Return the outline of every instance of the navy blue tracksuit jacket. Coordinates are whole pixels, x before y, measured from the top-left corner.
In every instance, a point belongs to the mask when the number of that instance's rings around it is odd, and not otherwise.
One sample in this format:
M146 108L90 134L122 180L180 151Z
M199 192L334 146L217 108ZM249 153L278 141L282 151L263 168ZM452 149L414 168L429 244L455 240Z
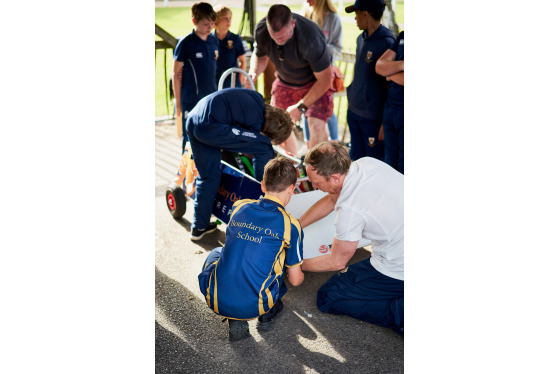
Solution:
M197 191L193 224L191 228L204 229L209 225L214 198L218 190L221 177L220 165L221 161L221 150L244 153L253 155L253 164L256 180L262 180L265 164L275 155L269 138L260 133L264 120L264 101L262 95L256 91L243 88L230 88L215 92L201 99L188 115L186 121L186 128L191 146L195 163L199 173L199 178L196 185Z

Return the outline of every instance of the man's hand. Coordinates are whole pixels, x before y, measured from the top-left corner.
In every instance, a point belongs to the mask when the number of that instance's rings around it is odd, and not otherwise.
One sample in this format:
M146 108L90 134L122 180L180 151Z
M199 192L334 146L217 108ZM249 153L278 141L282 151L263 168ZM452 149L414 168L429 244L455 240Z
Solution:
M300 120L301 118L301 113L298 108L299 102L287 108L286 110L290 116L293 121L296 122Z
M253 82L256 88L257 82L257 75L254 73L251 72L247 74L249 75L249 76ZM244 79L244 84L245 88L252 89L252 88L248 79ZM245 78L244 76L243 78Z
M334 238L330 254L307 259L303 263L301 268L305 271L319 272L328 271L338 271L344 269L347 265L348 261L352 258L357 249L358 241L344 241Z
M250 78L251 78L256 88L257 80L258 76L263 73L270 59L266 56L257 57L256 52L254 52L251 58L250 63L250 68L248 74ZM248 79L245 83L245 87L251 89L250 82L249 84Z

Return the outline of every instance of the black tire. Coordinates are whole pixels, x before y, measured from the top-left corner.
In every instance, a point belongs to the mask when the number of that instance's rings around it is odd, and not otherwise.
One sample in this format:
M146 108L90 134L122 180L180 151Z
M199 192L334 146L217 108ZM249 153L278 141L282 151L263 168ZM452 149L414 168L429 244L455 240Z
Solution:
M177 219L182 218L186 211L186 199L184 191L181 187L176 185L172 185L167 188L166 193L166 203L169 210L173 218Z

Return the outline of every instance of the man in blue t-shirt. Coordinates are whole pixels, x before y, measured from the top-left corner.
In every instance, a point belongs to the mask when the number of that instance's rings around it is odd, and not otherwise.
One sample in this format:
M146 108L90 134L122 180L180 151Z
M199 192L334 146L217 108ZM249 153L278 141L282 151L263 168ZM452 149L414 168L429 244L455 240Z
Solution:
M208 305L216 314L229 319L229 339L233 341L250 336L247 321L258 317L258 329L262 331L270 330L272 319L283 310L282 298L288 290L283 280L285 272L291 285L297 286L303 282L304 276L301 267L303 260L303 234L298 220L291 216L285 209L290 200L297 183L297 170L287 158L277 157L266 164L262 186L265 196L259 200L246 199L237 201L234 205L226 233L225 245L211 251L198 278L200 290L205 297Z
M357 0L353 6L346 7L346 13L354 12L358 28L364 32L358 36L353 82L347 88L348 109L347 114L347 121L351 136L350 143L350 156L353 161L365 156L372 157L384 161L384 143L381 139L382 130L383 108L387 94L387 80L375 72L375 66L378 59L394 42L393 34L389 29L382 25L380 21L385 8L384 0Z
M175 96L176 114L182 116L182 131L183 137L182 148L183 152L187 139L185 128L187 115L201 98L217 90L217 85L214 78L216 73L216 61L219 56L219 50L218 39L211 34L216 16L211 4L201 2L193 5L191 9L192 13L192 21L196 27L191 33L179 40L174 52L173 79L173 89Z
M377 73L385 77L390 82L389 85L388 97L385 104L383 121L384 127L386 149L385 150L385 161L395 169L404 174L404 31L401 31L394 43L379 59L376 66Z
M256 91L243 88L228 88L213 93L201 99L188 115L186 121L186 128L194 159L199 175L196 181L196 195L194 205L194 218L191 228L191 240L198 240L204 235L216 229L216 223L210 223L214 199L218 190L221 177L221 150L248 154L252 155L252 159L256 180L262 180L265 165L274 155L272 144L279 144L287 139L293 128L293 123L288 115L284 110L265 104L262 95Z

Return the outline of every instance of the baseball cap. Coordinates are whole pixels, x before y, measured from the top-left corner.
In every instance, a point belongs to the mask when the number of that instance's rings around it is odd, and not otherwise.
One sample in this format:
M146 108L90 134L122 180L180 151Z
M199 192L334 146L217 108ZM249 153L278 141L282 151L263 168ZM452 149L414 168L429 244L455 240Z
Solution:
M354 5L346 7L345 9L346 13L349 13L357 11L355 10L368 11L374 11L383 9L385 7L385 3L384 0L356 0L354 4Z

